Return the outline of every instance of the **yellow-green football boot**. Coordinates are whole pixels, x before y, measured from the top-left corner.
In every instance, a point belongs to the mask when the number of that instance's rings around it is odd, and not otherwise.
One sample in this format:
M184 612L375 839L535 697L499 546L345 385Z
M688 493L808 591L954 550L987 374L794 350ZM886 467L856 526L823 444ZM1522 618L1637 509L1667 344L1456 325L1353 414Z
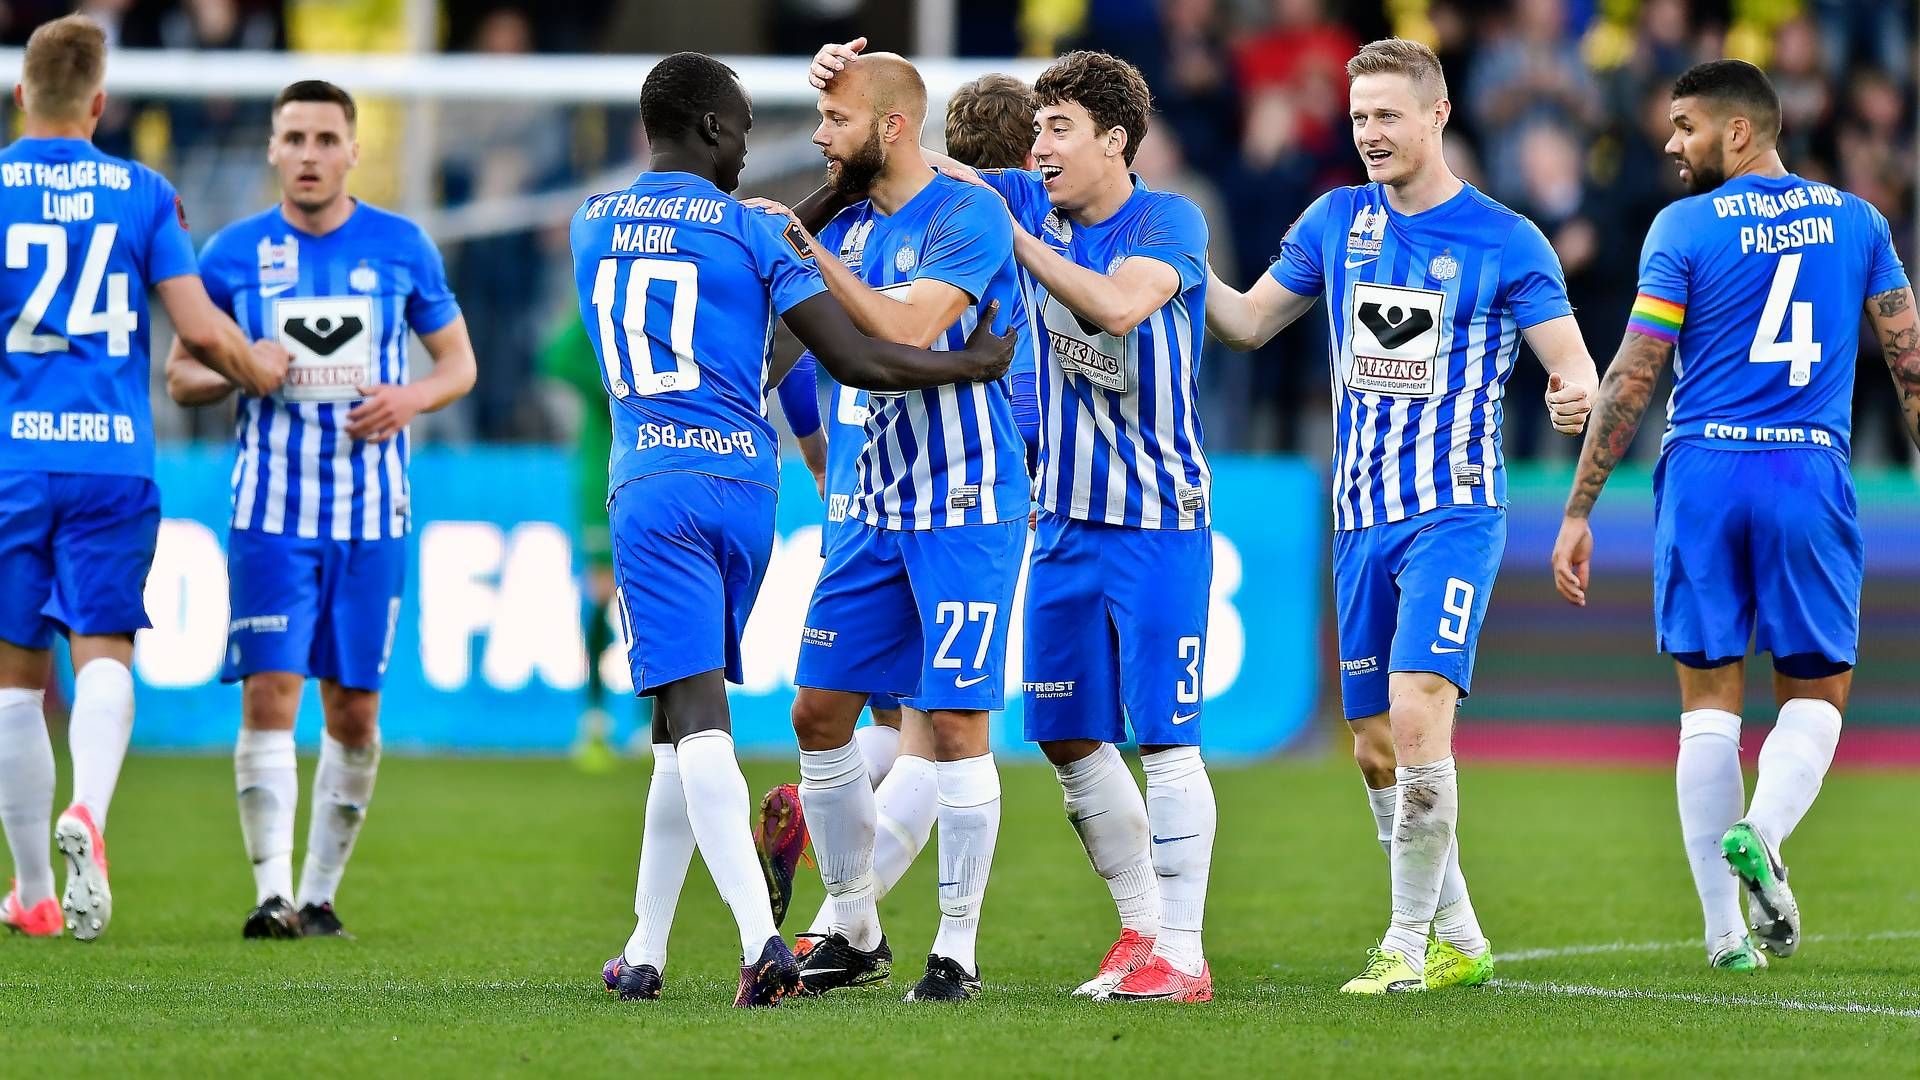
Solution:
M1343 993L1373 995L1422 991L1425 987L1421 974L1413 969L1405 957L1400 952L1376 947L1368 950L1369 962L1362 972L1344 984L1339 991Z
M1455 987L1470 987L1482 985L1492 977L1495 963L1489 943L1478 956L1470 956L1453 944L1435 937L1429 941L1425 959L1423 983L1426 990L1437 990Z

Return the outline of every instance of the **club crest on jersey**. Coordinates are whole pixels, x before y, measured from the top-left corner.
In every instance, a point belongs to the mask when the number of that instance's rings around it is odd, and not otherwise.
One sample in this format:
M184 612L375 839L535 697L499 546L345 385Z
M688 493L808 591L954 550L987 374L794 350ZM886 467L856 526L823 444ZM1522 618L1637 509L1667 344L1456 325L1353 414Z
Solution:
M904 246L897 251L894 258L894 266L897 272L904 274L909 273L917 266L918 261L916 251L910 246Z
M1358 211L1349 232L1347 252L1376 256L1381 253L1387 221L1387 213L1384 207L1378 209L1363 206Z
M1352 286L1350 317L1351 359L1346 381L1352 390L1396 396L1431 397L1439 388L1437 372L1441 350L1445 293L1432 290L1356 282Z
M1110 260L1105 273L1110 276L1116 272L1118 268L1122 265L1127 257L1125 254L1121 253L1113 256Z
M299 279L298 242L296 237L288 235L282 243L276 244L263 237L257 245L258 283L262 288L297 284Z
M372 293L379 287L379 275L375 269L363 261L349 273L348 280L349 287L358 293Z
M1444 251L1431 260L1429 266L1429 276L1437 281L1444 282L1452 280L1458 275L1459 265L1456 259L1452 257L1449 251Z
M870 219L858 223L848 231L842 240L838 254L842 262L856 274L861 272L863 266L864 248L872 230L874 224Z
M1071 243L1072 233L1071 222L1058 211L1052 211L1043 222L1043 229L1061 244L1066 245Z

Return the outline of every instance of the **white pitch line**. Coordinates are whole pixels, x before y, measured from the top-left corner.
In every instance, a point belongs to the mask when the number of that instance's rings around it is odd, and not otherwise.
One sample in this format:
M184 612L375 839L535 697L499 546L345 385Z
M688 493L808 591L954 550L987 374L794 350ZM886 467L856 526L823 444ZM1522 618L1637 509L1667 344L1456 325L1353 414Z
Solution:
M1704 947L1699 938L1682 941L1646 942L1623 942L1543 948L1524 949L1498 953L1495 957L1499 963L1519 963L1556 958L1627 953L1655 952ZM1802 940L1809 943L1826 942L1901 940L1920 938L1920 929L1871 932L1864 934L1824 934L1808 936Z
M1623 1000L1656 1000L1720 1006L1758 1006L1794 1011L1875 1015L1901 1018L1920 1019L1920 1008L1898 1008L1850 1002L1837 1003L1810 1001L1797 999L1677 992L1648 991L1551 982L1536 982L1493 979L1488 985L1501 990Z

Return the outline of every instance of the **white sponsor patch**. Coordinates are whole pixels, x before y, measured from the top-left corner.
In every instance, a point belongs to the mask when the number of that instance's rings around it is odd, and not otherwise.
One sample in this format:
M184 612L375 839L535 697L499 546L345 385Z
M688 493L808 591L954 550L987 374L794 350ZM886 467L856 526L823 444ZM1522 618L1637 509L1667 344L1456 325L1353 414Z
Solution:
M357 400L361 395L357 387L374 383L373 362L376 331L371 297L363 296L284 298L274 301L273 318L280 344L287 350L292 361L280 395L287 401L314 402Z
M1346 381L1353 390L1396 396L1429 397L1436 393L1445 294L1437 291L1354 282L1349 312L1352 355Z
M1131 334L1118 338L1082 324L1079 318L1061 302L1049 295L1044 312L1044 319L1054 360L1064 373L1080 377L1103 389L1125 394L1134 386L1137 369L1137 335Z

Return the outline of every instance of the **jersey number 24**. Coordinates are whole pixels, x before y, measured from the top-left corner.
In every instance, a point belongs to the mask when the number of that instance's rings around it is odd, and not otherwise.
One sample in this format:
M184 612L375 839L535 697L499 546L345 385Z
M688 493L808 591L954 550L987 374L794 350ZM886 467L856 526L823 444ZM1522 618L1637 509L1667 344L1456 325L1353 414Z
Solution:
M138 327L138 314L131 309L128 274L106 272L118 228L114 223L96 225L91 230L79 277L64 323L64 332L41 332L40 328L68 270L68 233L63 226L45 223L14 223L6 229L5 257L8 270L29 270L35 248L43 250L45 262L40 275L6 335L6 350L11 353L42 354L68 351L71 337L107 333L107 353L115 358L130 355L132 334ZM106 289L106 307L98 308L103 281Z

